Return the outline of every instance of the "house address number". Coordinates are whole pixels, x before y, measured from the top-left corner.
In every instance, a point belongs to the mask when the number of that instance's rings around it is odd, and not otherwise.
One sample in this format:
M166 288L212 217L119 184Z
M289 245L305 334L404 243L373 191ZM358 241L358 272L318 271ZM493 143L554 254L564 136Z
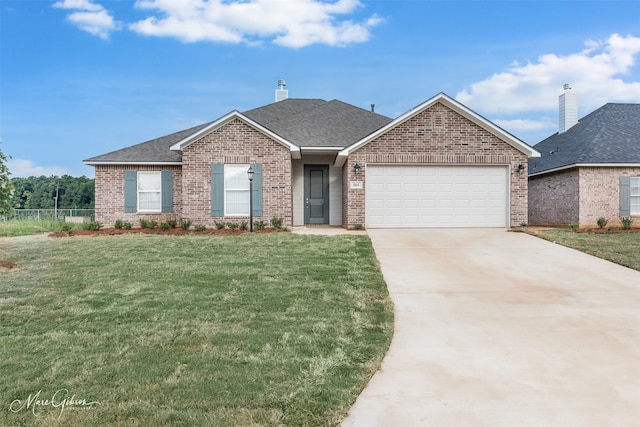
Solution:
M351 181L350 184L350 189L362 189L363 187L363 182L361 181Z

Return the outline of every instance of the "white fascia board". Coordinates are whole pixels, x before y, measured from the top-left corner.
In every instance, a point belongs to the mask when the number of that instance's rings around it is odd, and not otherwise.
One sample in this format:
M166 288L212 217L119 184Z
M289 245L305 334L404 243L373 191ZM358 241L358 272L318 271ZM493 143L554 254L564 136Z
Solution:
M640 167L640 163L592 163L594 164L586 163L577 163L551 169L534 173L531 173L527 176L531 177L536 176L557 172L574 168L583 167L600 167L604 168L621 167Z
M396 127L435 104L435 103L440 102L507 143L532 159L542 156L539 152L527 144L455 100L442 92L401 115L385 126L379 129L351 146L346 148L338 153L336 160L336 166L341 166L346 160L349 154L354 151L385 133Z
M273 139L290 150L292 158L296 159L300 159L300 148L293 144L237 111L238 110L234 110L202 129L171 146L170 149L176 151L181 151L186 147L208 134L223 126L229 122L237 118L258 131Z
M300 147L301 152L304 154L312 155L317 154L334 154L334 155L344 148L345 147Z
M181 166L183 162L149 162L133 161L129 162L125 161L83 161L83 163L90 166L103 165L139 165L152 166L156 165L161 166L172 165L177 166Z

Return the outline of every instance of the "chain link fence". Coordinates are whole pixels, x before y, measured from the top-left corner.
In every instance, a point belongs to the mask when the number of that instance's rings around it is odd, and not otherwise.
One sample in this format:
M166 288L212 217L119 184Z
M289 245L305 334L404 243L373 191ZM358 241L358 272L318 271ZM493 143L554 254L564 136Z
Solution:
M94 221L95 215L95 209L17 209L10 215L0 216L0 220L6 221L17 220L47 221L54 220L65 220L65 217L87 217Z

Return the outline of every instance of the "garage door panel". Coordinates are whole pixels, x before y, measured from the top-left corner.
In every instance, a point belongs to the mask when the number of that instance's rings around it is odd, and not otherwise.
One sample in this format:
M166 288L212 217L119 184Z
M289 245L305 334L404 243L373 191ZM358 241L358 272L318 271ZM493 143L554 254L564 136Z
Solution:
M422 227L503 227L507 226L508 210L508 169L504 166L466 166L384 165L368 165L366 179L366 225L371 228Z

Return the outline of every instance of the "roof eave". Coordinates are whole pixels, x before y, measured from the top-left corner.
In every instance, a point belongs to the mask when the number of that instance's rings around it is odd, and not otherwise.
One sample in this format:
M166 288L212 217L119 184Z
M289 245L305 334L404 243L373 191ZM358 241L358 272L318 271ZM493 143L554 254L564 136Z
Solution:
M575 163L566 165L542 171L533 173L529 173L528 177L532 177L566 170L581 167L600 167L604 168L619 167L640 167L640 163Z
M168 162L146 161L94 161L90 160L84 160L83 163L89 166L104 165L156 165L161 166L172 165L176 165L181 166L183 162Z

